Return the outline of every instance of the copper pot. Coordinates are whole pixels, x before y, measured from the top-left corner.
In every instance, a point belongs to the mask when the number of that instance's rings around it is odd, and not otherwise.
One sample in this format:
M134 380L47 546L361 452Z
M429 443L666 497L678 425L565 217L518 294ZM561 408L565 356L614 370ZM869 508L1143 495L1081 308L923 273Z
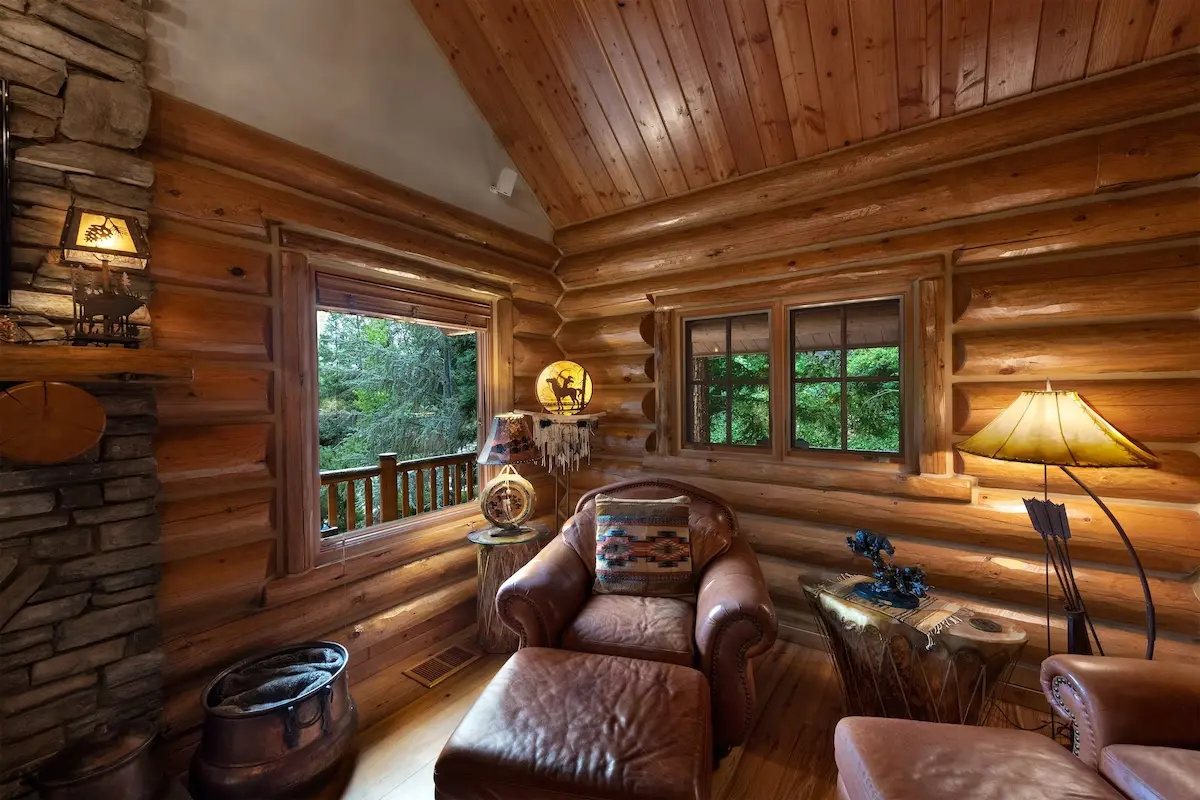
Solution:
M263 655L246 659L228 668L206 686L202 698L205 718L200 745L191 763L189 787L196 800L263 800L280 797L294 797L299 790L315 786L332 775L351 746L357 727L357 711L348 688L348 651L340 644L329 642L310 642L286 647L269 655L319 647L340 651L344 662L329 681L310 689L293 699L247 713L218 707L217 688L228 674L262 659Z
M152 745L156 737L156 729L151 723L138 723L83 739L69 746L43 765L33 781L43 800L153 800L159 797L166 784L164 771L154 757Z

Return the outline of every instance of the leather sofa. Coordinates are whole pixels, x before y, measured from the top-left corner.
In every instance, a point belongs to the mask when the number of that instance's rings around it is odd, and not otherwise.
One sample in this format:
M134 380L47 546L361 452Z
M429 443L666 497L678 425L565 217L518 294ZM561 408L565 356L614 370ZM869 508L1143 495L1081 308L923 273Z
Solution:
M1074 723L1073 751L1084 765L1097 771L1130 800L1172 800L1176 798L1200 798L1200 667L1189 664L1123 658L1058 655L1044 660L1040 674L1044 692L1056 710Z
M757 558L745 538L739 535L735 513L722 499L689 484L666 480L632 480L613 484L585 493L559 535L502 586L497 595L497 612L504 623L519 635L522 647L546 647L671 663L700 670L710 686L714 746L719 755L742 743L748 734L756 699L751 660L770 649L776 637L778 623ZM684 495L690 497L689 528L694 559L701 567L695 603L675 598L594 594L596 521L595 498L600 493L622 498L661 499Z

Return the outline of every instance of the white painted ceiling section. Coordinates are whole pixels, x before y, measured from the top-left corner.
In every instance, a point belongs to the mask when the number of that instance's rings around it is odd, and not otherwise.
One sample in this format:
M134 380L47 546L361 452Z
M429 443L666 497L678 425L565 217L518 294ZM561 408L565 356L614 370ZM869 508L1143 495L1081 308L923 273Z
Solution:
M523 179L509 199L490 191L503 167L515 168L408 0L156 0L149 21L151 49L147 69L151 86L521 231L549 240L553 227Z

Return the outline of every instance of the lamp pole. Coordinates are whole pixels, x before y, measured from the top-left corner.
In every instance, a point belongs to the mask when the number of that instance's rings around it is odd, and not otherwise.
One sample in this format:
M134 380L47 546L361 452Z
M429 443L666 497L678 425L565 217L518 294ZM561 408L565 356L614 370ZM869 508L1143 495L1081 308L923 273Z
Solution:
M1156 633L1156 616L1150 588L1146 574L1136 551L1126 533L1115 516L1103 501L1081 480L1065 466L1060 465L1060 469L1080 487L1101 509L1113 525L1125 546L1137 572L1144 596L1146 619L1146 632L1147 642L1145 659L1153 660Z

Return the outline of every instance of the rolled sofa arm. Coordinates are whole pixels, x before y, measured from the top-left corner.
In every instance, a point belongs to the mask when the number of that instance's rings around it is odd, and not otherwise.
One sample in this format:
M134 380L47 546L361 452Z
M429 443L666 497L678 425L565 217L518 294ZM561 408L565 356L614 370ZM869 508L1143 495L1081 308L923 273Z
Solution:
M777 632L776 616L758 560L744 537L733 538L730 548L708 565L701 579L696 612L696 642L699 652L701 669L708 679L713 698L714 739L719 752L743 743L748 734L755 703L755 686L749 659L768 651L775 642Z
M1073 750L1086 765L1097 768L1101 751L1109 745L1126 744L1200 749L1200 668L1186 664L1126 658L1056 655L1042 661L1041 680L1045 695L1056 711L1073 721L1075 728Z
M589 592L592 575L576 553L559 534L542 551L508 579L497 592L497 611L501 620L520 637L522 647L555 647L563 629L577 614Z

